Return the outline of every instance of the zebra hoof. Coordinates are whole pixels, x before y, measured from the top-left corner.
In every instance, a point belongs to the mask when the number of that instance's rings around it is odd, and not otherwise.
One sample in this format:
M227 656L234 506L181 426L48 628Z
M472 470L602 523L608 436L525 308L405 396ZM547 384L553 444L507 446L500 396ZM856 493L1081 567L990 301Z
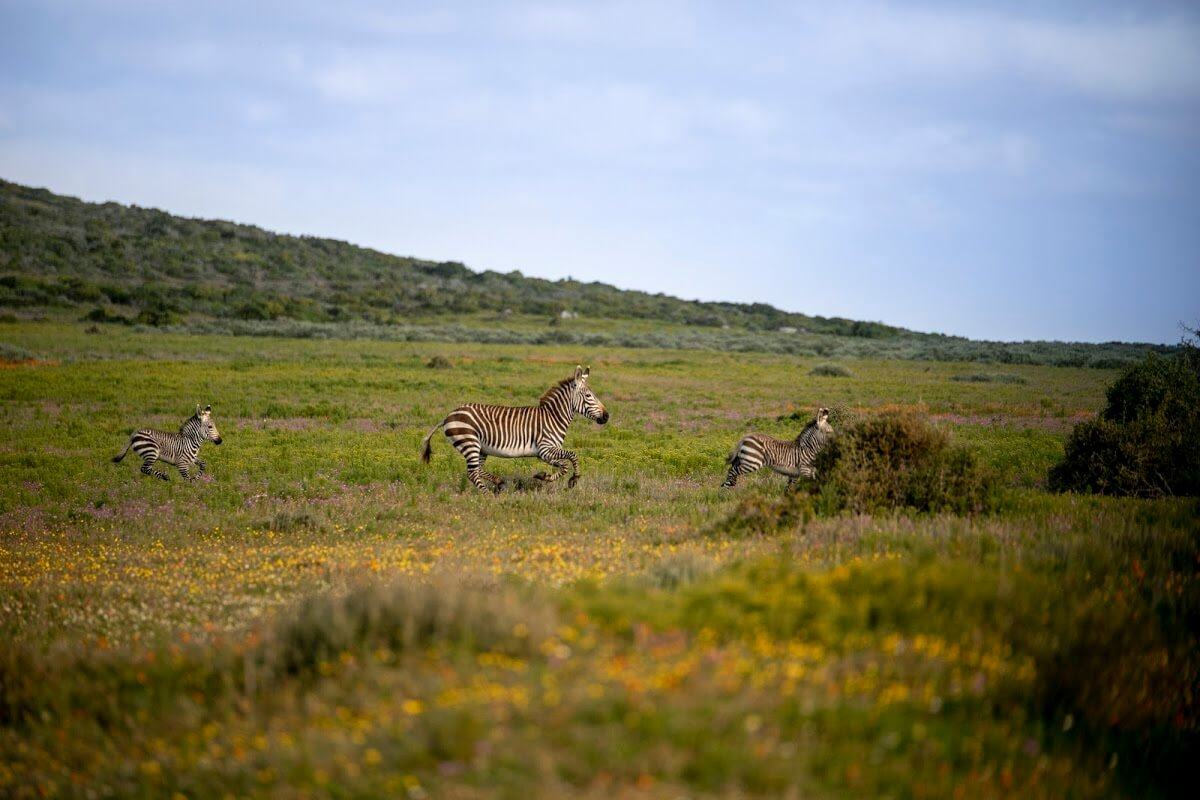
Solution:
M502 492L507 482L507 481L503 479L498 479L494 484L493 493L498 494Z
M577 483L579 479L580 475L572 475L568 480L567 484L568 488L573 488Z
M169 476L168 476L164 474L158 474L160 475L155 476L164 481L169 481Z
M533 480L543 481L547 481L548 477L547 473L543 472L539 472L533 475Z

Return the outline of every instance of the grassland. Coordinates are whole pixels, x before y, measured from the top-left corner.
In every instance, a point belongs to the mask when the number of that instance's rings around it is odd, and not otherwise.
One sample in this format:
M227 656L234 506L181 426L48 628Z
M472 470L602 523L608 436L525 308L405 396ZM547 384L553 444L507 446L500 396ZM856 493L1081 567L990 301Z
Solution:
M974 382L978 364L842 359L850 376L811 376L828 357L647 349L270 338L137 331L125 326L22 322L0 324L7 361L0 380L0 796L366 797L1116 796L1175 794L1196 742L1200 548L1194 500L1139 501L1047 495L1041 486L1073 423L1095 413L1112 371L1027 365L989 369L1013 378ZM744 497L782 492L782 479L756 475L734 494L717 491L729 446L749 429L787 436L817 404L862 414L903 407L929 416L998 472L1006 489L1001 512L977 518L907 515L812 518L774 535L729 535L721 525ZM417 463L419 438L453 406L470 399L525 404L580 362L592 365L594 387L614 416L605 428L577 421L567 442L582 457L579 487L483 496L469 489L461 459L438 437L431 466ZM211 473L198 483L144 479L132 463L109 464L133 426L176 427L196 402L211 403L226 444L205 453ZM491 460L488 467L510 478L534 473L534 462ZM434 355L450 360L450 370L426 367Z

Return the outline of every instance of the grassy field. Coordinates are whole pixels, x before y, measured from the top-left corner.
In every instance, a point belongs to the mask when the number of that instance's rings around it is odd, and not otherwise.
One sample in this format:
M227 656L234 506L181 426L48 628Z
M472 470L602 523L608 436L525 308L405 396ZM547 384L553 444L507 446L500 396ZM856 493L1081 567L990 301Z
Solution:
M259 338L141 332L122 326L21 322L0 324L3 352L36 354L0 367L0 796L287 797L942 797L1171 795L1196 739L1200 544L1195 500L1136 501L1047 495L1041 486L1072 425L1100 408L1111 370L991 365L981 381L979 364L810 358L756 353ZM998 472L1005 489L1001 512L977 518L907 515L812 518L773 535L730 535L722 524L745 498L781 494L783 478L754 475L733 493L718 492L729 447L750 429L790 437L817 405L840 406L849 416L902 408L926 415ZM470 489L461 458L438 435L432 465L417 462L419 439L454 406L470 400L527 404L580 363L591 364L593 387L613 415L606 428L577 420L566 443L581 455L580 485L484 496ZM226 444L205 449L210 474L196 483L155 481L138 474L136 459L110 464L134 427L176 429L196 403L210 403ZM488 468L507 477L531 476L540 463L491 459ZM810 376L817 364L841 365L850 376ZM437 355L453 368L426 366Z

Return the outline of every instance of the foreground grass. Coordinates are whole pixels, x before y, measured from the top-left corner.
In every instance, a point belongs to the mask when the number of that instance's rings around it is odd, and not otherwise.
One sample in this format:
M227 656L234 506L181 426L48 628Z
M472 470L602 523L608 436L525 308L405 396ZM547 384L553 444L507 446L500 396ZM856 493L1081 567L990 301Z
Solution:
M1013 367L1025 384L953 381L968 365L852 361L849 377L809 377L815 362L800 358L636 350L583 353L552 348L234 339L110 331L88 336L76 326L5 325L4 340L43 359L0 373L0 638L0 794L19 796L598 796L1094 796L1171 793L1196 737L1197 504L1049 497L1038 489L1072 422L1100 405L1107 374L1095 370ZM898 407L921 410L979 452L1007 486L1003 512L989 517L847 517L802 521L776 535L729 537L717 524L748 494L775 495L782 483L762 476L733 496L716 492L727 447L749 428L784 435L798 424L780 417L822 404L859 413ZM614 417L607 429L576 425L567 442L581 454L584 478L578 488L485 497L466 491L461 460L439 441L430 468L416 464L417 441L448 409L469 398L524 403L584 359ZM207 453L212 481L162 484L106 462L134 425L176 426L195 401L212 402L227 445ZM498 473L532 473L532 462L496 462ZM433 354L450 358L453 370L426 369Z

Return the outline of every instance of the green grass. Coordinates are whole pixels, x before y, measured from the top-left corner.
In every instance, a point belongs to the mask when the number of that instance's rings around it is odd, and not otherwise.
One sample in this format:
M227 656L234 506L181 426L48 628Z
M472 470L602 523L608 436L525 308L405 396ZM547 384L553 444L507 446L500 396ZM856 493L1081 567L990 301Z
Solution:
M18 796L564 796L1101 796L1174 793L1195 742L1199 611L1197 503L1048 496L1041 487L1073 423L1101 407L1109 370L1006 366L1025 383L957 382L967 365L858 359L843 378L808 377L818 358L670 350L260 338L142 332L114 325L89 335L82 324L5 322L0 343L37 361L0 364L0 796ZM718 492L729 447L748 430L788 437L822 404L858 415L901 409L927 415L1000 475L1001 511L977 517L903 515L807 517L769 536L730 537L714 528L748 497L773 498L783 491L782 477L756 474L734 493ZM470 489L460 457L438 436L430 466L417 462L419 439L455 405L470 400L526 404L579 363L591 364L593 388L613 413L608 427L576 422L566 444L581 455L581 484L485 497ZM226 444L204 448L211 480L160 482L108 461L135 426L175 428L197 402L210 403ZM491 459L488 468L511 478L533 474L537 462Z

